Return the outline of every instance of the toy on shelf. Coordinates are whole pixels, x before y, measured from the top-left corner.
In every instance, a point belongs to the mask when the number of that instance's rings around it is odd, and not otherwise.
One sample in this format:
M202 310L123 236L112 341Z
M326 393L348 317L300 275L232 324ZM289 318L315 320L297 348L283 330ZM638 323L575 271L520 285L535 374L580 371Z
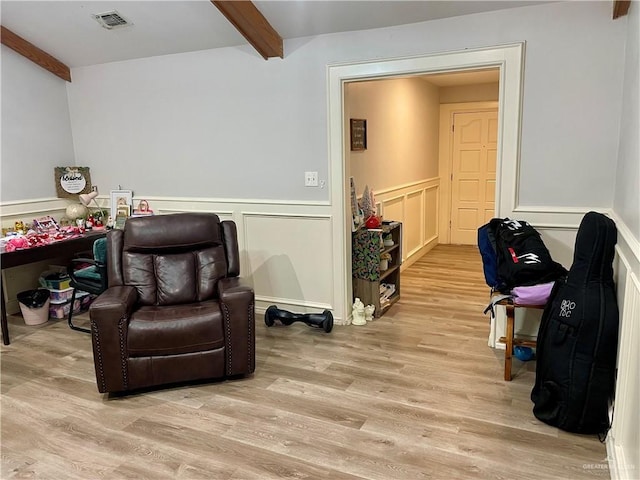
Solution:
M147 216L154 215L154 214L153 210L151 210L147 201L145 200L140 200L140 201L137 208L133 210L133 216Z
M48 233L53 234L61 230L56 221L50 216L45 216L33 220L33 229L38 233Z
M377 229L381 227L382 219L377 213L375 196L372 190L370 190L368 185L365 185L364 191L360 200L360 204L359 208L362 213L362 217L364 225L367 229Z
M87 208L86 221L86 229L104 229L107 211L98 205L96 198L98 195L97 189L93 191L79 196L80 203ZM95 212L91 212L90 206L92 201L96 208Z

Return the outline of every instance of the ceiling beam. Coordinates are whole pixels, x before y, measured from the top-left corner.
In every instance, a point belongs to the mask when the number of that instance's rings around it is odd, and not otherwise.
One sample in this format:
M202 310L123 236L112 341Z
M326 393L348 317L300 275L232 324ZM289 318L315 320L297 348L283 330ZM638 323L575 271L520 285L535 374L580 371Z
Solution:
M235 27L260 54L266 60L272 57L278 57L283 58L283 41L280 36L251 1L243 0L222 1L210 0L219 10Z
M50 72L66 81L71 82L70 68L55 58L29 42L3 26L0 26L0 39L1 43Z
M630 0L614 0L613 16L613 20L623 16L627 15L631 2Z

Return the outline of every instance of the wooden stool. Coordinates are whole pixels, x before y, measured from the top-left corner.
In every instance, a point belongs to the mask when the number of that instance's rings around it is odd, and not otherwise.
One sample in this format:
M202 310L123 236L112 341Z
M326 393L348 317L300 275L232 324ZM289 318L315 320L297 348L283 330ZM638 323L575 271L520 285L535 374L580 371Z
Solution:
M513 303L512 299L505 299L496 303L496 305L506 306L506 316L507 320L506 325L506 336L499 339L498 342L506 344L505 352L504 371L504 381L511 381L512 378L511 373L513 348L518 345L531 347L535 348L537 344L535 340L529 340L514 338L515 309L518 308L544 309L545 305L528 305Z

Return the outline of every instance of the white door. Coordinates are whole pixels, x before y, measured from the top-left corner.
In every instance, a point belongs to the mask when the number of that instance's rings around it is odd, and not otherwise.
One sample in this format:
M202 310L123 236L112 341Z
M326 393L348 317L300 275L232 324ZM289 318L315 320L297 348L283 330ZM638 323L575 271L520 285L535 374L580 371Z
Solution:
M495 190L496 168L497 134L498 129L497 110L454 114L452 162L451 209L451 244L477 245L477 229L493 217L495 209Z

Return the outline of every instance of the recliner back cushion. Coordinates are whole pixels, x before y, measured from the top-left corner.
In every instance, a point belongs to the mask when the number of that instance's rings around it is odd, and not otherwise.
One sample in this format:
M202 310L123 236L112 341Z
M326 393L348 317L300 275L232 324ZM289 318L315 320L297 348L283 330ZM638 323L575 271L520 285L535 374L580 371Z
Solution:
M227 265L223 245L212 247L191 252L179 253L155 254L131 252L124 252L123 256L124 278L126 284L135 286L138 291L140 303L144 305L166 305L187 303L206 300L214 297L216 281L226 275Z
M135 286L139 294L139 303L143 305L174 305L206 300L216 297L216 282L228 274L228 267L219 219L216 214L200 213L185 213L181 214L131 218L127 220L123 233L122 252L122 279L124 284Z

